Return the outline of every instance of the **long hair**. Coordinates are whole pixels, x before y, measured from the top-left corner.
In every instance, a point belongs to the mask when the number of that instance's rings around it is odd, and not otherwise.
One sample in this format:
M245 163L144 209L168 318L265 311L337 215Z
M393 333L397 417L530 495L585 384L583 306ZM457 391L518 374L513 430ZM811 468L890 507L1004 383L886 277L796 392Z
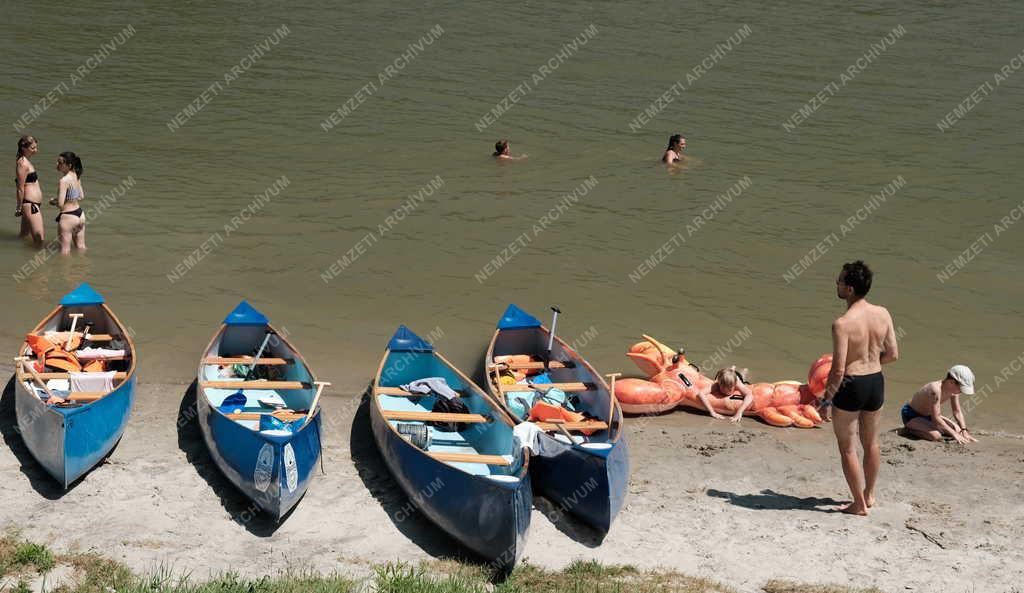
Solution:
M670 137L667 149L665 150L671 150L675 145L679 143L683 136L682 134L675 134Z
M70 165L75 172L78 178L81 179L83 172L83 167L81 159L73 152L68 151L60 153L59 157L63 163Z
M495 153L491 156L499 156L503 154L508 145L508 139L499 139L495 144Z
M27 135L21 137L18 141L17 160L24 156L26 156L27 148L38 141L32 136Z
M715 380L721 387L728 387L730 392L738 382L748 383L746 376L749 373L747 368L737 369L735 365L720 370L716 373Z

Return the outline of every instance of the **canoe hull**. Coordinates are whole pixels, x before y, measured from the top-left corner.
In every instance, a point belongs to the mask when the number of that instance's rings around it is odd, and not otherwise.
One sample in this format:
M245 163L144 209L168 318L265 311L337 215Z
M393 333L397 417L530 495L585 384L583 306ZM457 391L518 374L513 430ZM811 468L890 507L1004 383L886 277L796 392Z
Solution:
M410 500L431 521L459 542L486 560L496 572L509 572L519 560L525 546L533 501L531 482L528 472L515 483L498 482L484 476L467 474L444 463L432 460L394 432L374 404L371 408L371 421L374 437L383 458L391 473ZM407 517L397 515L393 519L399 522Z
M211 407L206 397L201 396L196 399L199 422L204 440L216 465L229 481L257 506L250 514L260 509L278 522L295 506L305 493L313 476L321 454L321 414L316 414L304 428L288 436L268 436L238 424Z
M531 471L535 488L565 512L581 520L600 532L602 536L606 535L627 496L630 467L622 411L601 375L575 350L556 336L553 343L552 359L570 363L564 368L551 369L549 373L555 382L582 382L593 386L591 390L580 394L585 408L591 416L608 423L611 428L591 435L587 444L577 444L553 457L543 458L537 455L532 458ZM486 353L485 364L490 367L496 355L525 354L541 357L545 356L550 333L540 322L514 305L510 305L500 321ZM507 403L492 375L488 373L487 389L492 398L508 411Z
M574 447L554 457L547 458L534 456L531 461L531 471L537 491L550 500L563 512L572 515L598 530L602 535L606 534L625 501L630 473L628 450L625 440L621 440L609 449L593 451L578 447Z
M99 324L103 330L116 334L124 341L130 364L124 372L126 377L117 387L97 400L75 407L50 407L21 380L15 379L15 408L19 433L31 453L49 474L66 489L109 455L124 433L134 404L136 379L136 352L130 333L125 331L124 326L103 302L103 297L84 284L65 296L60 305L55 309L33 329L33 333L56 329L69 313L83 314ZM28 347L24 344L18 354L25 354Z

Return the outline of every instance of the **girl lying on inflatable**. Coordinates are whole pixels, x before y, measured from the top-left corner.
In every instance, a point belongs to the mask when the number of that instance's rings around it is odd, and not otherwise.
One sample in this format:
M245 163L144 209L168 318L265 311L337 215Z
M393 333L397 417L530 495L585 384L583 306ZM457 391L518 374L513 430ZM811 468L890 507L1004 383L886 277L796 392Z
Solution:
M634 414L652 414L662 412L681 406L707 411L716 418L725 418L728 414L735 423L745 414L758 417L773 426L811 428L823 422L817 410L831 366L831 354L822 356L811 367L806 385L793 380L767 383L744 384L742 371L738 372L734 368L720 370L714 380L702 375L697 367L687 361L682 351L677 352L645 334L644 341L633 345L627 354L650 379L622 379L615 384L615 394L624 412Z

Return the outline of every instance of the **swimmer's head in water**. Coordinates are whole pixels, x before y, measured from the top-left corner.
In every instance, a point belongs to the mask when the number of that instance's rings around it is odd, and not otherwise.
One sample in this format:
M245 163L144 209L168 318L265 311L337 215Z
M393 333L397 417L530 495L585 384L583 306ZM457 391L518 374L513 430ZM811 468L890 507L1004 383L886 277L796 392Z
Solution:
M37 140L32 136L25 135L21 137L18 142L18 150L17 157L20 158L24 156L30 156L35 151L37 144Z
M498 156L507 153L509 149L509 141L506 139L499 139L495 144L495 151L493 156Z
M854 262L844 264L840 273L837 279L837 293L840 298L846 298L851 290L857 297L864 297L869 291L872 285L873 273L863 261L859 260Z
M686 140L684 136L680 134L676 134L671 136L669 141L668 150L680 150L685 149L686 144Z

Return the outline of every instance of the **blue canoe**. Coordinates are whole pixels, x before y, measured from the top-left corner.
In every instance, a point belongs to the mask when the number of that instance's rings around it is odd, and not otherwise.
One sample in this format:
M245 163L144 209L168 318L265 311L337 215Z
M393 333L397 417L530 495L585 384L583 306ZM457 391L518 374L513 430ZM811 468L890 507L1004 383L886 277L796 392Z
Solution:
M202 434L216 465L235 486L276 521L282 519L302 497L308 487L321 453L321 419L314 376L297 350L271 326L265 316L243 300L226 318L206 349L199 364L196 400Z
M427 518L462 544L486 560L496 572L507 573L515 566L525 546L533 499L528 469L529 452L514 445L511 419L481 389L437 352L431 345L404 326L400 326L388 344L374 380L370 414L373 434L383 458L398 484ZM431 411L439 396L433 393L415 398L400 387L417 379L442 377L466 405L469 413L464 415L440 415ZM448 432L429 424L440 419L460 421L466 424L447 427L465 430ZM430 435L429 444L413 443L410 436L400 433L418 429Z
M552 456L534 456L531 465L532 478L538 491L561 509L588 524L605 536L626 498L629 478L629 455L624 433L622 410L601 375L576 351L556 336L552 346L551 363L545 371L540 363L523 363L518 370L544 371L546 381L561 385L564 394L572 400L575 411L584 413L591 419L577 428L600 429L587 436L580 430L569 430L572 440L552 425L541 425L565 446ZM546 358L550 332L538 320L512 303L501 317L486 354L487 380L489 393L518 421L523 407L517 396L535 396L532 390L522 391L511 385L500 385L497 372L506 365L494 366L495 356L526 355L542 360Z
M34 352L26 340L18 354L30 359L30 367L18 362L15 403L19 431L27 447L36 459L65 489L107 456L122 436L134 402L136 359L135 345L124 326L104 303L104 298L85 282L62 298L58 306L32 330L32 334L43 336L48 332L64 332L50 340L62 348L68 346L66 339L74 321L76 337L71 352L78 355L83 347L124 351L120 354L103 356L106 370L115 372L111 384L101 387L101 391L84 391L79 383L75 383L76 391L72 391L71 375L62 368L49 366L37 370ZM87 354L81 353L81 363L86 362Z

